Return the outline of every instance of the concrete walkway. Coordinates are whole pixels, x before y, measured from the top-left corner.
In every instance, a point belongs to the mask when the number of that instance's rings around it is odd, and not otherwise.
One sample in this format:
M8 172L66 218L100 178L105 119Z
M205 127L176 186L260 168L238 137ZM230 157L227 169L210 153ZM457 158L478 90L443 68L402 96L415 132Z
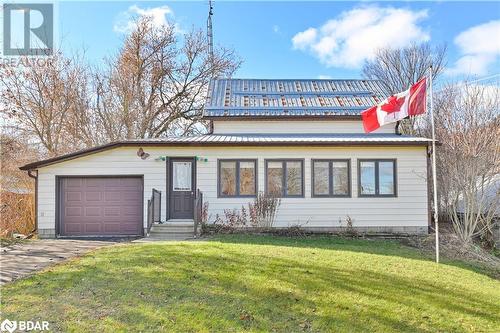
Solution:
M0 247L0 285L7 283L14 280L34 273L45 268L73 257L79 256L94 249L105 246L116 244L116 240L80 240L58 239L56 240L33 240L20 243L7 247Z

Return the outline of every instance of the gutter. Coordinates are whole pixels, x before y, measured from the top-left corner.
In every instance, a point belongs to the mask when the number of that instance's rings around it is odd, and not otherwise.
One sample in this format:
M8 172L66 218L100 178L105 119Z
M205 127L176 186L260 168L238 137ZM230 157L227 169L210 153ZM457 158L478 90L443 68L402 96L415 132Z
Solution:
M27 172L28 176L34 179L35 179L35 223L35 227L31 234L35 233L38 229L38 172L36 169L36 174L35 176L32 172L35 170L29 169L31 170L27 170Z

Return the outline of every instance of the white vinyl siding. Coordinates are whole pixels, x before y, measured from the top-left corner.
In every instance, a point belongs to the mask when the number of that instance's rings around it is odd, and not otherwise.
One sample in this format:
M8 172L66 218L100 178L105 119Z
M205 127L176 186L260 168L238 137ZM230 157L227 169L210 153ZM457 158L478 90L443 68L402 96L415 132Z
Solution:
M327 134L350 133L364 133L363 125L361 120L281 120L277 121L263 120L214 120L214 134L267 134L272 133L281 134L285 133L290 134ZM389 124L378 129L372 133L395 133L395 124Z
M143 146L144 151L150 154L149 159L143 160L136 155L138 147L123 147L101 152L48 166L39 169L38 217L39 229L51 229L55 228L56 175L144 175L144 203L149 199L153 188L162 191L161 217L166 217L166 163L155 159L161 156L193 156L202 157L197 163L197 187L204 193L204 199L209 205L209 215L212 222L217 215L224 217L223 209L239 209L253 198L217 198L217 169L218 159L257 159L257 183L259 192L265 190L265 173L264 160L269 159L304 159L304 198L283 198L277 213L277 220L275 226L287 226L295 224L302 224L306 227L336 227L349 216L353 219L354 226L394 226L427 226L428 221L426 173L426 151L425 147L276 147L153 147ZM352 198L311 197L311 159L351 159L351 184ZM397 159L397 197L358 198L357 159ZM144 223L146 224L147 208L144 204Z

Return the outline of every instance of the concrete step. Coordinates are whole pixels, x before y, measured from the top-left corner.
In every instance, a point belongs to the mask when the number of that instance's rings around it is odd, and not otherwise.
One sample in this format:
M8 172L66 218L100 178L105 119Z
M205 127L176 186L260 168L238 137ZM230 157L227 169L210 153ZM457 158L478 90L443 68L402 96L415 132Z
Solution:
M194 238L194 221L191 219L177 219L173 220L168 220L167 222L159 224L156 223L152 225L150 233L146 239L163 240L181 240L190 239Z
M192 239L194 238L194 234L179 233L171 233L167 234L161 233L160 234L156 233L150 233L146 238L148 239L163 240L181 240Z
M192 219L169 219L171 220L167 220L167 221L160 224L158 225L168 225L172 224L181 225L192 225L194 224L194 220Z
M149 234L152 235L184 235L193 236L194 234L195 233L191 231L191 232L180 231L172 232L159 232L155 230L151 230Z
M152 225L151 231L164 232L183 232L190 233L194 232L194 222L191 220L170 220L166 222L159 224L156 223Z
M156 235L150 235L147 237L141 238L134 241L133 242L145 243L149 242L160 241L177 241L190 240L194 239L193 235L188 235L190 236L184 235L160 235L162 236Z
M161 224L153 224L152 227L164 228L175 227L194 227L194 223L163 223Z
M172 228L179 227L194 228L194 223L189 224L185 223L166 223L162 224L154 224L153 223L152 228Z
M194 226L171 226L165 227L155 226L151 228L151 232L156 232L167 233L176 232L193 233L194 231Z

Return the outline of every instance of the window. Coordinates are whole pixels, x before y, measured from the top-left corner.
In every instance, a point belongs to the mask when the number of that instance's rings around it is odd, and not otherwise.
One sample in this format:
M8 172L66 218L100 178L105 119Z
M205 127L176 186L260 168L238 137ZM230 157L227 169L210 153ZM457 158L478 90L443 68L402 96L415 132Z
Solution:
M359 160L358 165L358 177L359 189L358 187L359 196L382 196L392 197L396 196L396 160Z
M252 197L256 195L257 188L256 175L256 160L219 160L219 169L218 173L219 183L218 185L219 189L218 193L220 197Z
M303 160L266 160L266 193L281 197L303 197L304 194L303 183L304 176L303 171Z
M350 197L350 160L312 160L312 197Z
M173 170L173 191L192 191L192 186L191 182L192 180L192 162L172 162Z

